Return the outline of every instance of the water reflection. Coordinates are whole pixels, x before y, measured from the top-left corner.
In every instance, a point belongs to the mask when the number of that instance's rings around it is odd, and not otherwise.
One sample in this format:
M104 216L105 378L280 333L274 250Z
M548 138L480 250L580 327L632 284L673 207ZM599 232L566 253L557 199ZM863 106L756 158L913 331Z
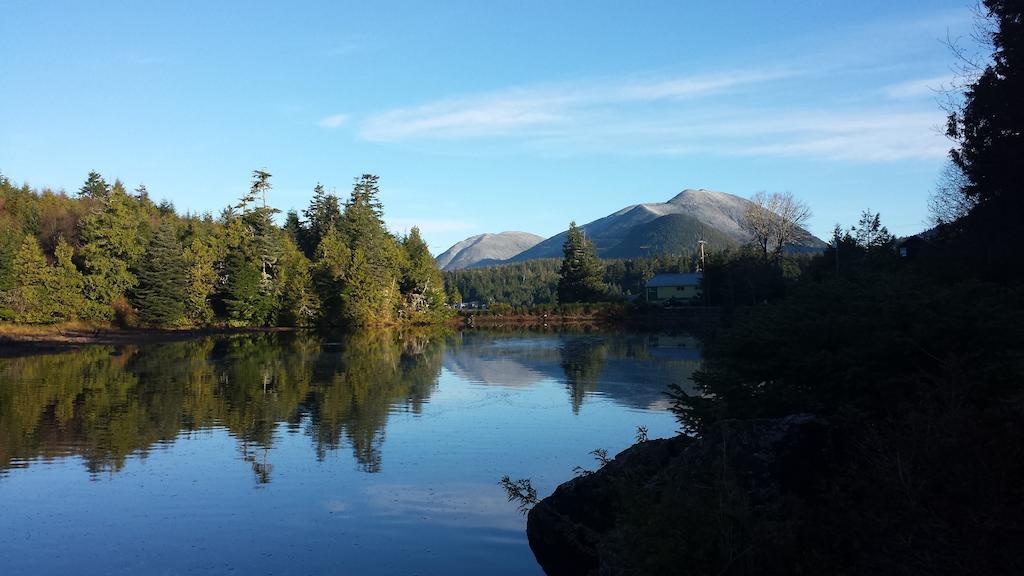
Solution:
M251 335L119 348L95 347L59 354L0 359L0 552L4 576L81 573L254 574L392 574L521 576L540 573L524 536L524 519L506 499L497 481L505 473L531 478L540 493L549 493L579 465L590 465L595 447L615 453L631 443L637 426L647 426L652 438L672 435L678 426L665 407L664 391L669 383L685 383L700 360L693 338L610 334L492 333L373 333L325 338L310 334Z
M119 471L131 453L144 458L151 449L173 441L180 433L223 426L237 439L242 460L251 466L257 482L266 483L272 479L273 464L266 460L280 422L291 432L309 434L320 458L348 443L361 470L377 473L381 466L380 450L389 413L397 409L417 412L436 384L441 367L443 336L371 332L345 337L339 346L310 335L263 334L126 348L95 347L67 353L4 359L0 365L0 469L26 466L30 461L78 454L92 474Z
M688 391L692 391L690 377L700 366L700 343L695 337L684 334L558 334L525 332L499 335L485 332L463 332L450 340L444 363L445 369L468 380L502 386L527 387L549 379L564 381L573 413L578 413L588 396L598 395L607 397L624 406L637 409L666 409L668 404L665 392L669 384L678 384Z
M563 383L571 412L579 414L589 397L599 395L633 409L665 409L667 384L686 384L699 363L699 343L689 336L514 333L499 335L473 331L455 334L371 332L325 339L312 334L259 334L143 346L87 348L68 353L0 359L0 472L36 461L78 455L92 475L119 471L131 454L143 458L185 434L215 427L225 428L236 441L239 459L249 465L258 484L272 481L274 468L270 453L282 431L309 436L318 461L347 445L360 471L380 472L388 417L396 412L420 413L436 387L442 367L466 381L523 389L551 379Z

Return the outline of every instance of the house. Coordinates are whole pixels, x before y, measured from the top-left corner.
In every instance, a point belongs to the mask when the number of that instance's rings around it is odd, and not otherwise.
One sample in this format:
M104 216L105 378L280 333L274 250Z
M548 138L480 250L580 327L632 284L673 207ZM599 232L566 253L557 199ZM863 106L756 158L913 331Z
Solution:
M925 257L934 256L939 251L939 247L935 245L935 241L939 236L941 227L937 227L909 237L899 239L895 244L895 248L898 255L902 258L915 259L921 257Z
M699 273L675 274L657 274L646 283L646 300L651 303L668 304L681 304L697 302L701 296L700 285L704 274Z

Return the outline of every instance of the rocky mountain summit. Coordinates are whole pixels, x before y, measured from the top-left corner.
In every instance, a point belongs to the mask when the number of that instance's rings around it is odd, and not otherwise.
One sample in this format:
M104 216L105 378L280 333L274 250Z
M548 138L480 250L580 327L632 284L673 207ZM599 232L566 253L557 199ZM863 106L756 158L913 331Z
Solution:
M528 249L545 239L540 236L526 232L514 231L508 231L495 234L482 234L468 238L457 243L436 258L437 265L443 270L453 270L506 260Z

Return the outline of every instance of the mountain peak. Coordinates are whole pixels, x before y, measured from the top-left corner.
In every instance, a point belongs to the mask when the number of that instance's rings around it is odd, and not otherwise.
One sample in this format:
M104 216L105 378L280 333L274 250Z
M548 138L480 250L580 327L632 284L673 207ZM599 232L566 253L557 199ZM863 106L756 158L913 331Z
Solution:
M716 198L731 197L733 195L722 192L713 191L701 188L699 189L692 189L688 188L679 193L666 202L673 204L687 203Z
M457 243L436 258L437 265L443 270L450 270L471 267L482 261L496 261L508 259L532 247L544 239L540 236L525 232L515 231L506 231L499 233L486 233L470 237Z

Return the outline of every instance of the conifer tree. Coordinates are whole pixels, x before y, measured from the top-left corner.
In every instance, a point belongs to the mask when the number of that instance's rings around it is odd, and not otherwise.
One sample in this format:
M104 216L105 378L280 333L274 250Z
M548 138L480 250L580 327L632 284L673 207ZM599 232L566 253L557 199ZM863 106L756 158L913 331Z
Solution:
M333 194L329 194L321 184L317 183L313 190L314 194L309 206L303 213L306 220L306 234L302 247L307 256L312 257L325 234L331 229L339 226L341 219L341 211L338 198Z
M278 263L278 275L275 281L278 287L277 324L287 326L307 326L313 324L319 312L319 306L310 271L310 262L290 238L285 238L282 244L281 256Z
M600 300L605 294L606 288L603 282L603 267L597 257L593 243L586 239L581 230L577 227L575 222L571 222L563 250L564 255L560 271L557 291L559 303L584 302L592 302Z
M1020 160L1024 155L1024 108L1020 104L1024 99L1024 2L1006 0L983 0L985 15L989 25L981 28L994 49L991 64L985 67L967 89L961 106L949 115L946 134L959 144L949 154L959 172L956 182L970 211L963 222L959 222L973 244L972 257L986 266L990 274L1024 277L1021 267L1015 263L1024 249L1024 240L1018 231L1020 217L1024 210L1024 190L1020 183Z
M242 212L241 218L247 227L251 241L251 249L259 260L261 279L261 289L265 294L273 290L270 285L274 267L279 256L279 251L275 234L276 228L273 222L273 216L280 210L267 206L266 197L271 188L270 180L271 174L262 170L254 170L253 179L249 192L242 199L238 207Z
M276 308L277 290L276 278L282 233L273 223L273 215L279 211L266 205L266 194L271 189L269 172L255 169L250 189L243 196L237 206L226 208L222 216L223 225L223 245L228 247L220 269L224 277L219 296L230 323L237 326L250 325L265 325L271 322Z
M84 281L82 273L78 270L73 261L74 252L71 246L61 237L58 242L55 252L56 265L51 275L50 295L53 300L57 316L64 321L89 316L88 305L83 293Z
M261 290L261 271L257 262L242 246L234 246L229 248L224 265L225 281L222 297L229 322L234 326L262 325L266 318L266 308Z
M387 231L383 221L377 176L365 174L357 180L343 213L340 228L345 242L352 256L344 291L343 316L350 324L388 323L392 320L400 302L399 273L402 251L393 235Z
M353 251L351 262L346 274L346 281L343 285L341 297L341 319L344 324L355 326L362 326L390 321L391 317L391 311L384 307L387 303L387 296L382 285L375 276L365 252L360 246Z
M110 315L109 306L117 298L122 296L137 283L137 278L131 271L144 249L140 236L141 219L133 209L132 200L122 187L115 186L94 211L82 219L80 237L83 244L79 253L85 273L85 294L104 315Z
M340 232L334 228L329 228L321 240L317 249L315 261L313 265L312 276L313 282L320 301L321 322L330 325L340 324L343 317L343 293L345 281L351 258L351 254L347 246L342 240Z
M49 290L53 283L53 270L47 263L46 258L35 237L29 234L24 236L20 247L13 260L13 270L15 278L14 287L6 293L7 304L14 313L16 322L31 323L47 323L55 321L54 314L56 307Z
M445 297L443 279L435 261L426 244L422 239L418 227L413 227L402 243L405 255L400 288L409 306L417 310L440 310L444 307Z
M100 174L92 170L88 175L87 180L79 190L78 193L80 197L102 200L106 198L110 192L110 187Z
M287 237L293 242L301 248L305 245L306 239L308 232L302 223L296 210L292 209L288 211L283 229Z
M180 323L184 316L185 308L185 290L186 270L181 246L177 239L176 230L169 220L164 220L157 232L150 242L138 270L138 285L133 292L133 302L144 322L150 325L174 325Z
M213 320L213 311L210 305L210 299L216 289L217 275L215 268L216 256L214 248L208 243L195 236L189 246L184 252L185 270L184 311L188 320L194 324L202 325L207 324Z

